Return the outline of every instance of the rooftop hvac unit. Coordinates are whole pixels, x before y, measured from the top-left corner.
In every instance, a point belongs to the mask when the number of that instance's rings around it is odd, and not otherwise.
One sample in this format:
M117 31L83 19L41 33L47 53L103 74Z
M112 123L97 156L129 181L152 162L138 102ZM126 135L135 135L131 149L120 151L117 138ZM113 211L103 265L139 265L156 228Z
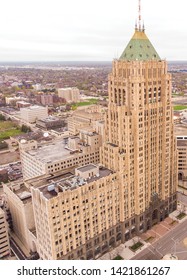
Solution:
M47 189L49 192L56 190L55 189L55 184L52 184L48 186Z

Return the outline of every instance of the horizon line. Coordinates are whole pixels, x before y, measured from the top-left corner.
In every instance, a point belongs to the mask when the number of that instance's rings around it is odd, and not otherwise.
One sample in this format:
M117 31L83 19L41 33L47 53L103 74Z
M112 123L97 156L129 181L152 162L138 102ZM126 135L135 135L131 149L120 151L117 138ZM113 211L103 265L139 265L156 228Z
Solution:
M71 63L99 63L97 62L104 63L110 63L114 60L47 60L49 61L45 60L32 60L34 61L30 60L17 61L11 60L13 61L0 61L0 64L11 63L68 63L66 62ZM167 62L187 62L187 58L186 60L167 60Z

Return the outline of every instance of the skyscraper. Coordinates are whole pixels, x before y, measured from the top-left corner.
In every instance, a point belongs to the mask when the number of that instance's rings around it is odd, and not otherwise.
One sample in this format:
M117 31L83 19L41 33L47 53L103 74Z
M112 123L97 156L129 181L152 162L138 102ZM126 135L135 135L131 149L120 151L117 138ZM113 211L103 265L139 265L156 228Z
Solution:
M62 174L53 178L42 179L30 182L32 193L38 249L41 259L93 259L98 257L119 244L146 230L169 215L176 208L177 162L176 143L173 132L173 115L171 103L171 76L167 70L167 62L161 59L146 35L139 14L139 22L135 29L135 33L119 59L113 62L112 72L109 76L109 103L105 121L104 143L101 149L101 167L90 164L76 169L74 173Z
M120 181L120 191L121 195L120 204L120 222L130 224L131 219L136 219L136 231L140 232L149 228L157 222L164 219L171 212L176 209L177 165L176 143L173 130L173 114L171 102L171 75L168 73L166 61L162 60L149 40L145 33L145 29L141 22L141 14L139 14L139 22L135 29L135 33L122 54L119 59L113 62L112 72L109 76L108 88L109 92L109 104L105 124L105 128L104 144L102 148L101 159L102 164L108 168L114 170L118 173Z

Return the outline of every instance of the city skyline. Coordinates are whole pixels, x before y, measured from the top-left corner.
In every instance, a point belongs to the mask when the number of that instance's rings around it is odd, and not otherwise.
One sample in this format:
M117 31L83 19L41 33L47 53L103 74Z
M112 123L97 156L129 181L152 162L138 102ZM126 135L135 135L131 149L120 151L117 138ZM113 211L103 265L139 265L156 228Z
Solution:
M7 61L109 61L119 57L123 50L123 46L128 43L129 39L132 35L135 23L138 13L137 0L131 1L130 5L127 0L116 0L115 5L104 0L101 3L97 0L93 3L83 0L78 1L71 0L67 2L58 0L52 1L39 1L33 0L30 5L22 0L14 2L11 0L2 3L2 15L0 21L0 35L1 39L0 48L0 62ZM177 7L175 2L158 0L153 10L153 2L146 0L142 0L142 17L145 23L146 32L158 51L162 59L173 60L187 60L186 51L187 43L184 39L186 30L185 5L185 0L179 0ZM169 6L169 13L167 12Z

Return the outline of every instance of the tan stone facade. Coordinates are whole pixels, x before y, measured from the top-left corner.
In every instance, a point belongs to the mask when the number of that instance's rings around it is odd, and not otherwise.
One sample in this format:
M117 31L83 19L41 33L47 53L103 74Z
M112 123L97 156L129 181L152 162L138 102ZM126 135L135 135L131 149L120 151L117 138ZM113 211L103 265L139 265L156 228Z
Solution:
M101 154L101 161L104 166L119 173L120 180L121 202L121 222L136 216L140 217L143 213L147 213L146 221L139 220L140 228L137 230L142 230L152 225L154 221L157 222L176 208L177 170L177 160L176 145L173 130L173 114L171 104L171 76L167 72L167 65L165 61L130 61L117 60L113 62L113 70L109 77L109 104L105 124L106 128L104 136L104 143ZM153 206L155 202L155 210Z
M27 187L31 190L36 230L37 250L42 259L95 259L121 243L150 228L155 224L161 221L176 209L177 201L176 193L177 187L177 154L173 123L173 114L171 102L171 76L168 72L166 61L161 60L145 34L144 29L140 30L136 28L134 36L123 53L119 60L114 61L108 84L109 98L108 110L105 116L105 125L97 126L101 131L104 129L103 143L100 152L100 166L95 166L94 154L101 145L101 139L96 131L89 131L93 124L101 121L100 116L92 112L75 112L69 123L72 134L80 133L79 137L75 136L69 139L69 143L57 147L53 146L52 154L50 154L51 146L44 149L36 149L34 144L29 151L25 142L21 151L29 155L28 168L32 169L45 163L45 175L26 182ZM71 152L71 157L66 150L66 145ZM80 124L85 120L85 126ZM71 170L76 167L75 172Z
M105 168L100 169L93 164L77 169L77 173L85 173L80 180L76 177L72 176L68 176L64 179L54 181L54 185L44 184L40 187L36 187L34 183L32 189L33 205L35 217L37 237L39 246L39 254L42 259L89 259L101 254L109 248L106 232L120 224L120 207L119 209L120 200L119 185L117 179L116 174ZM116 243L116 239L111 239L111 246ZM118 239L120 243L121 233ZM95 245L95 252L92 251ZM110 237L114 236L114 232ZM91 174L93 171L93 177Z
M187 189L187 136L177 136L177 141L178 159L178 185Z
M70 134L70 135L74 135L79 134L80 130L85 129L91 128L93 129L94 128L96 132L99 132L102 136L103 128L104 112L104 108L101 107L103 106L93 105L91 106L89 106L85 109L79 109L74 112L72 116L68 118L68 130Z
M58 96L62 98L66 99L66 102L78 102L80 98L80 92L78 88L59 88L58 91Z
M4 211L0 208L0 259L10 254L10 248L8 232L8 225L6 220Z
M20 181L8 183L3 185L4 192L6 195L6 197L8 205L11 215L13 226L13 231L17 237L25 247L28 251L32 251L35 252L36 250L36 242L32 242L32 240L30 237L31 233L35 228L35 223L34 219L32 202L31 198L31 194L27 188L26 188L24 183L21 179Z
M53 180L51 184L32 185L33 204L36 222L36 229L39 247L39 253L42 259L95 259L112 248L140 233L145 231L155 224L161 221L176 209L177 171L177 158L176 143L173 130L173 113L171 103L171 76L168 72L166 61L161 61L157 54L153 54L153 59L137 60L125 60L126 56L132 57L133 53L130 49L136 46L134 41L133 44L129 43L127 50L123 53L122 58L113 62L112 72L109 76L109 104L105 119L103 143L100 154L100 168L90 164L76 169L76 176L57 181ZM150 58L154 49L143 32L137 30L133 39L139 44L143 41L143 46L148 49ZM141 44L138 49L141 53ZM146 58L146 49L143 54Z

